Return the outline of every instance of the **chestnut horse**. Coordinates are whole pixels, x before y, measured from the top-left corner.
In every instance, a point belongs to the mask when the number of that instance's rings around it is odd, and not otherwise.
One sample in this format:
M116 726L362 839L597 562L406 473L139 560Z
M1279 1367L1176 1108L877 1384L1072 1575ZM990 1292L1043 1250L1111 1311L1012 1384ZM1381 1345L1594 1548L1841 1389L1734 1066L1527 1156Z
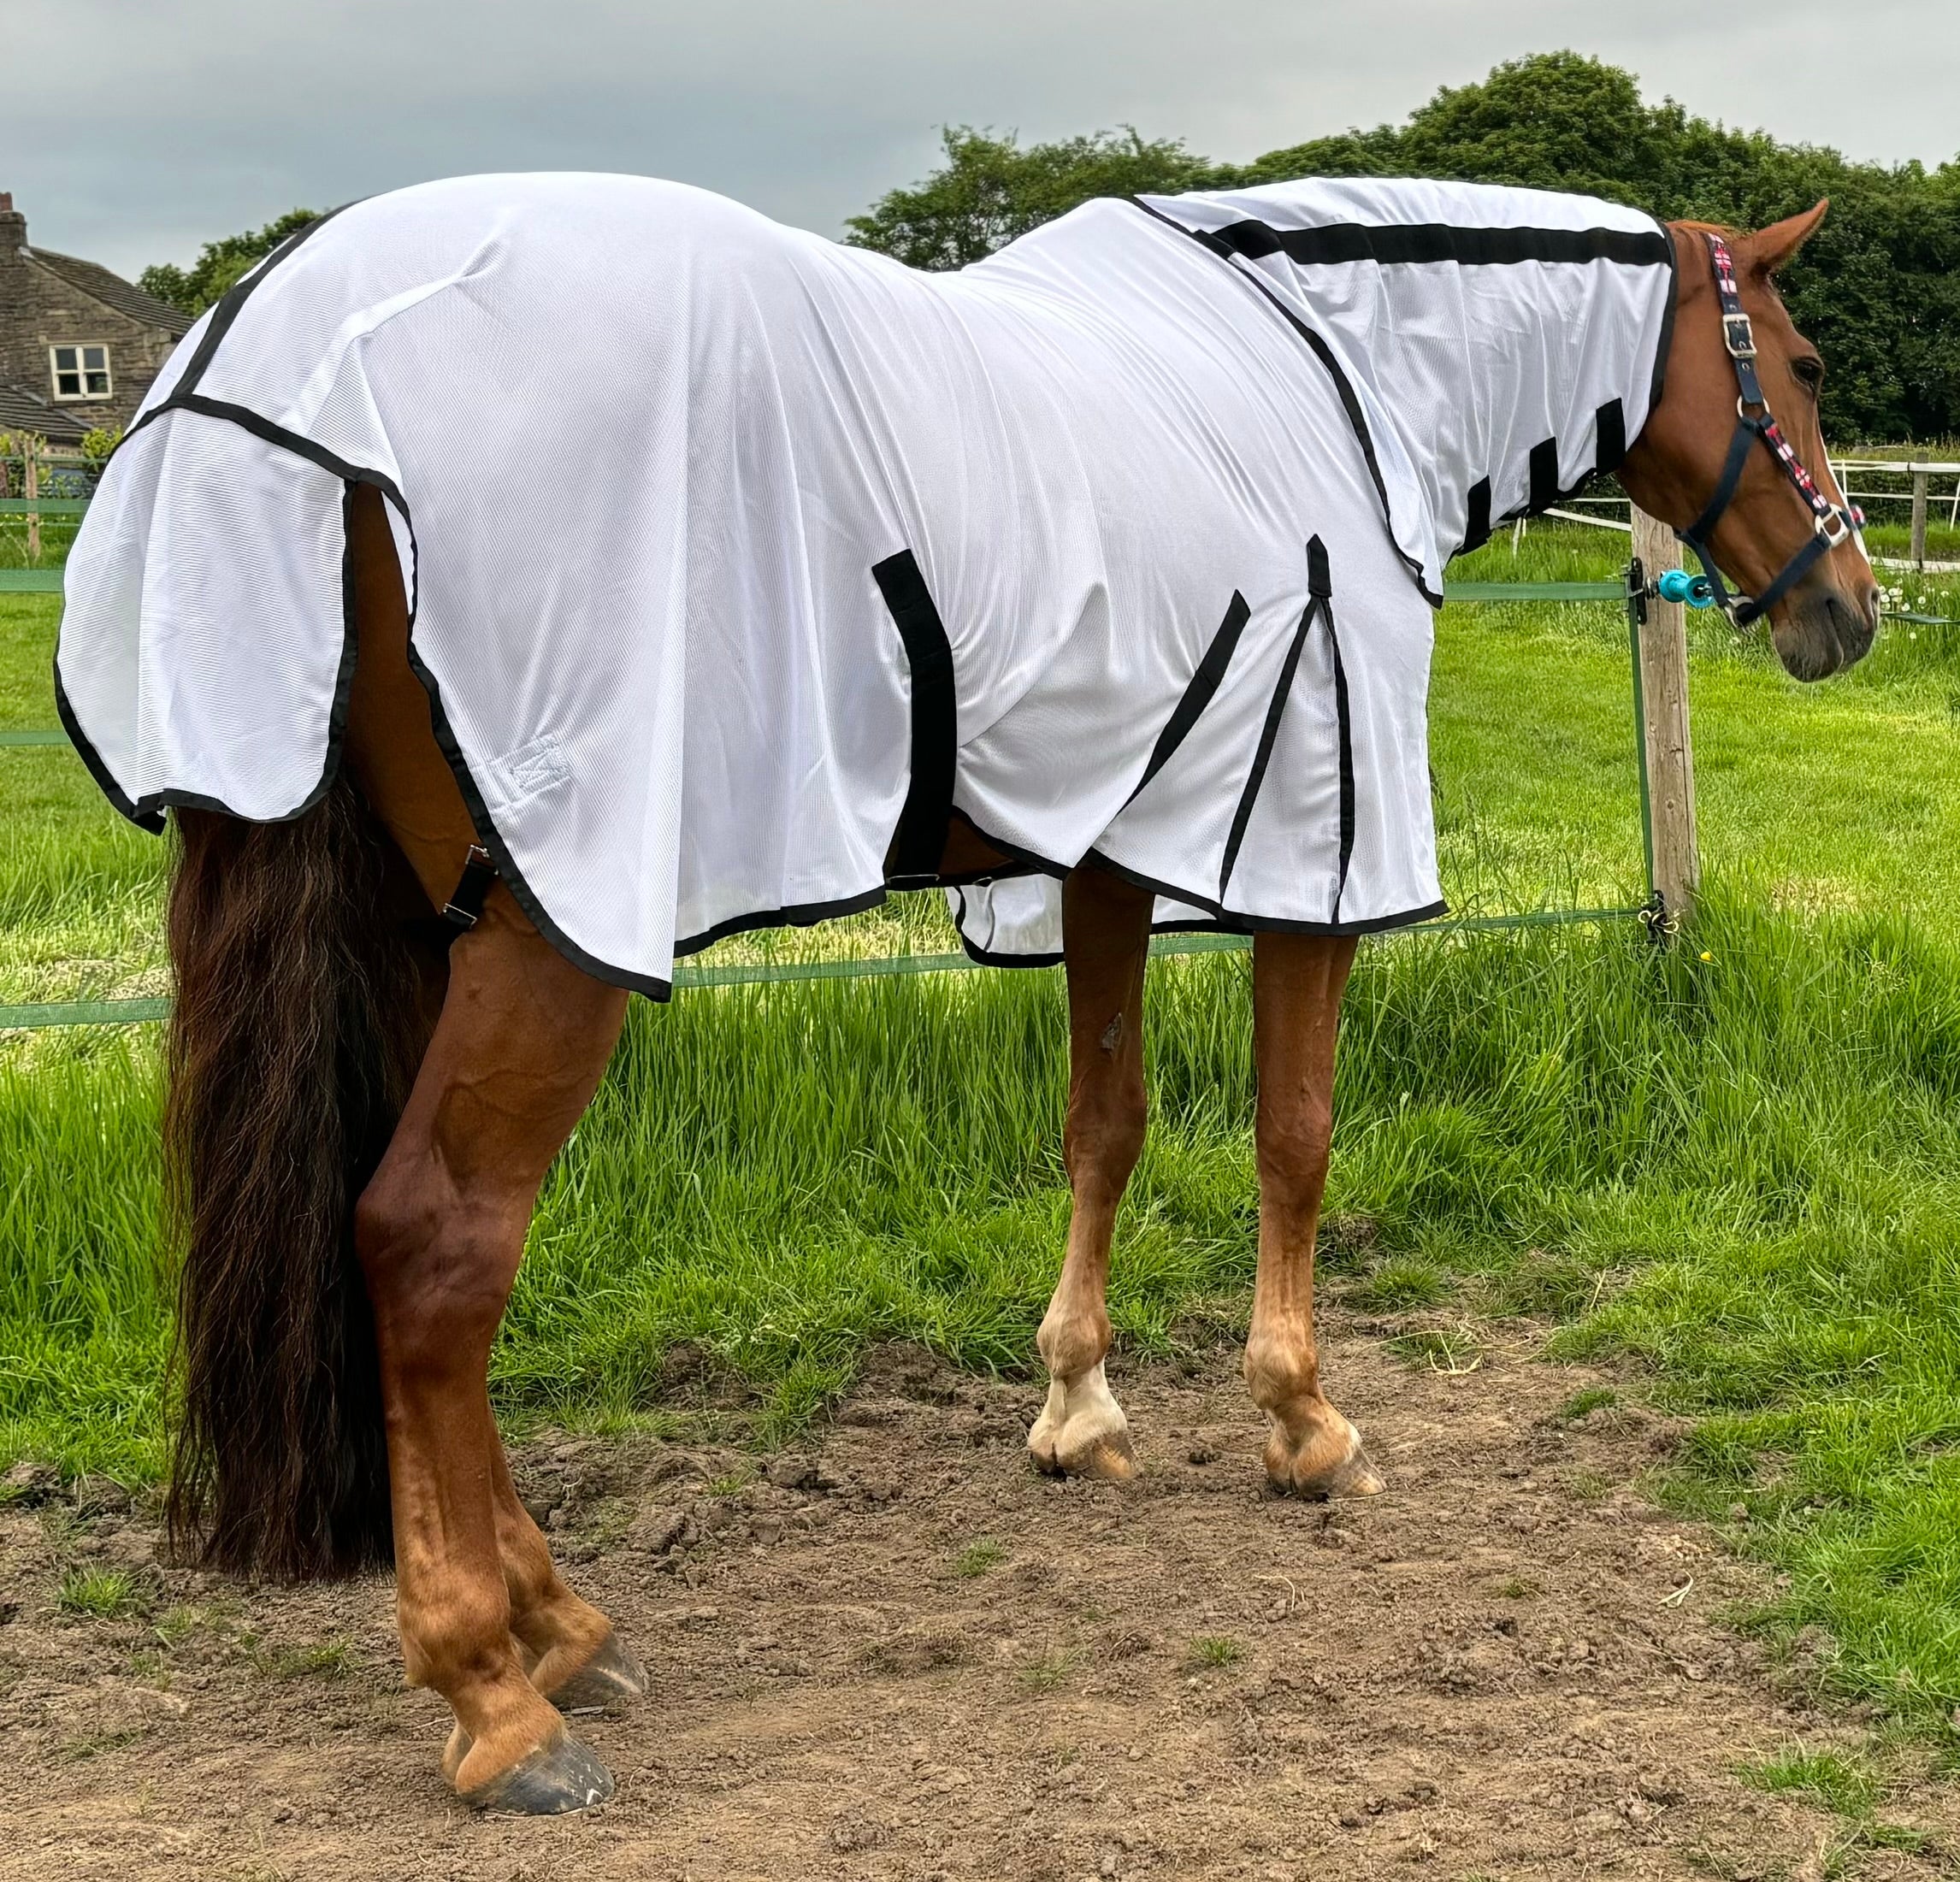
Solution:
M211 1565L296 1577L349 1572L393 1555L406 1677L443 1695L455 1718L443 1768L466 1800L528 1813L582 1808L611 1794L609 1773L565 1727L564 1710L640 1695L645 1677L604 1614L567 1587L513 1487L487 1390L487 1364L546 1171L593 1096L623 1021L628 994L588 976L545 941L498 882L475 925L446 949L430 932L478 835L433 730L428 696L410 666L404 583L380 497L352 489L350 563L359 639L341 776L316 809L290 823L257 825L184 809L168 929L179 989L169 1046L168 1157L185 1248L178 1326L185 1396L170 1506L174 1534ZM1822 206L1750 236L1673 224L1680 269L1665 391L1619 473L1639 505L1699 538L1731 581L1768 602L1776 648L1792 674L1815 679L1861 657L1876 627L1878 592L1823 456L1815 399L1822 367L1792 325L1770 279L1821 219ZM1328 1166L1337 1014L1355 940L1261 932L1253 949L1260 1228L1245 1379L1272 1424L1264 1466L1275 1486L1309 1497L1372 1493L1383 1486L1355 1430L1324 1394L1316 1357L1312 1298L1316 1222ZM1051 1387L1028 1444L1041 1469L1122 1479L1135 1471L1124 1414L1104 1379L1113 1223L1146 1132L1142 1010L1152 896L1089 865L1063 890L1072 1060L1065 1153L1074 1204L1060 1281L1037 1336ZM1716 286L1720 253L1732 256L1756 351L1739 358ZM1006 862L963 829L942 860L948 877ZM1783 416L1784 452L1733 441L1771 405Z

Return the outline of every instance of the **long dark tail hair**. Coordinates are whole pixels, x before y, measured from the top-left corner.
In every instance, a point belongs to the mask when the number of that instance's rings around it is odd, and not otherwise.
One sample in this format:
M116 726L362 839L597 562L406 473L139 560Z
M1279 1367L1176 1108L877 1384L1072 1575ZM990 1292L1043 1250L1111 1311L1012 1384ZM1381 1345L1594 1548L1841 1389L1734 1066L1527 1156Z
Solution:
M174 1371L181 1397L167 1517L174 1549L205 1566L291 1580L348 1574L388 1558L392 1543L384 1431L371 1316L352 1242L353 1206L392 1135L426 1042L426 963L388 909L388 842L344 771L314 808L290 822L258 825L205 811L177 811L179 851L168 917L177 990L168 1040L165 1144L168 1208L180 1254Z

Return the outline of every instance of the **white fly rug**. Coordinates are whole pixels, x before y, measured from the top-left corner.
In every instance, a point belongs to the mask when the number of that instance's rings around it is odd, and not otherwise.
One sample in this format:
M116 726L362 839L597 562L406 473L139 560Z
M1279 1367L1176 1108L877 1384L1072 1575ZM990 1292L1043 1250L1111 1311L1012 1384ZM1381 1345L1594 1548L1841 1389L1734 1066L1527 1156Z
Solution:
M1305 181L1231 193L1093 202L957 274L923 274L679 185L598 174L463 178L366 200L322 221L257 269L180 343L108 470L70 558L56 675L68 727L117 805L154 829L170 804L287 819L316 801L338 764L354 652L346 605L345 497L362 481L385 493L412 599L412 652L476 826L519 902L568 955L603 977L664 995L676 957L739 929L840 915L935 877L950 817L967 819L1018 868L953 891L968 947L987 959L1051 959L1060 945L1059 876L1089 857L1158 893L1157 924L1355 934L1440 911L1425 732L1433 603L1451 553L1617 463L1656 397L1674 296L1670 244L1644 214L1580 197L1408 180Z

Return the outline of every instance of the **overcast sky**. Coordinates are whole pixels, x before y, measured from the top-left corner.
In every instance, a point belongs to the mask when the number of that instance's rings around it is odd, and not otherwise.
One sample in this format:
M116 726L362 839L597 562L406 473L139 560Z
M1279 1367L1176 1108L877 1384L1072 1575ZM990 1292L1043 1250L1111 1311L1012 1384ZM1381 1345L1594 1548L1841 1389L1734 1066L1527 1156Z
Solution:
M845 216L931 168L940 125L965 122L1042 138L1131 121L1148 136L1181 136L1203 154L1236 159L1347 127L1400 119L1441 86L1477 80L1497 60L1567 45L1632 68L1650 97L1669 93L1698 113L1869 159L1950 161L1960 149L1960 8L1950 0L1627 0L1619 6L1529 0L968 0L958 8L912 0L0 0L0 53L12 74L0 121L0 182L30 218L30 239L133 273L153 260L190 261L200 244L299 206L322 207L432 176L497 169L579 167L666 175L723 191L783 220L835 233Z

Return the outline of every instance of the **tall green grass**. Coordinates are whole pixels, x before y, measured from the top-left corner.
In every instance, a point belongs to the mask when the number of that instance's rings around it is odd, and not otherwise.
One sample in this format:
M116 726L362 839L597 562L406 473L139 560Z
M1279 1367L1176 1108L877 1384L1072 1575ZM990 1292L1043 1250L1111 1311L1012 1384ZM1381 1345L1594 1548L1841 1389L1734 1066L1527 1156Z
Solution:
M1373 1223L1377 1260L1420 1257L1485 1305L1568 1317L1571 1350L1638 1354L1668 1399L1698 1417L1684 1484L1718 1509L1739 1498L1754 1512L1741 1540L1792 1573L1779 1619L1829 1628L1844 1687L1927 1722L1960 1705L1960 967L1891 918L1798 920L1718 897L1690 947L1662 956L1624 928L1371 944L1347 1006L1330 1210ZM706 1347L755 1392L765 1426L794 1422L843 1381L867 1339L915 1337L966 1364L1022 1370L1056 1267L1067 1204L1058 1153L1066 1057L1059 977L1036 972L695 992L664 1012L638 1006L604 1090L548 1181L493 1372L507 1413L599 1420L657 1406L668 1353L682 1340ZM32 1449L77 1466L139 1472L155 1467L166 1319L153 1268L156 1079L150 1035L91 1035L32 1067L0 1071L0 1459ZM1243 957L1206 957L1154 972L1149 1028L1154 1127L1120 1230L1111 1304L1122 1338L1147 1351L1242 1324L1255 1244L1249 994ZM1351 1272L1361 1238L1337 1236L1327 1264Z

